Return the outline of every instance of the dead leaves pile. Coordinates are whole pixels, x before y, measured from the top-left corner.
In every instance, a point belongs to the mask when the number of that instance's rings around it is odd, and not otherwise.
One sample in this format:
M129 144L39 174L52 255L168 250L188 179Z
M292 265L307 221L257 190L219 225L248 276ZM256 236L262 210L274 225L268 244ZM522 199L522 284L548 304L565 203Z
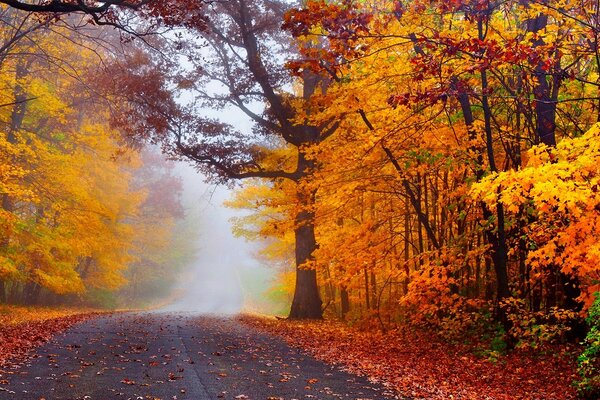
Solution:
M489 399L500 400L533 399L558 400L577 398L571 384L575 374L575 365L573 352L567 348L555 348L543 355L515 351L494 362L475 356L472 347L460 344L449 344L423 332L394 331L386 333L359 330L331 321L299 321L275 320L252 316L241 316L242 322L260 330L283 337L292 346L302 348L316 358L337 365L350 372L368 377L398 391L400 395L428 399Z
M56 334L64 331L76 323L87 319L96 314L87 311L63 309L59 310L3 306L0 310L0 369L5 369L22 362L33 349L48 341Z

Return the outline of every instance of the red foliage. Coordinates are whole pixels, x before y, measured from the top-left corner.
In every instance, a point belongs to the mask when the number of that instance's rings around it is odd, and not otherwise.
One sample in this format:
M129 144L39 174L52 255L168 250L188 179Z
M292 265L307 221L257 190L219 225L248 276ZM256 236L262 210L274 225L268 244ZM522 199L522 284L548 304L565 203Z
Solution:
M571 382L576 374L573 349L562 347L551 348L544 356L530 354L523 351L515 351L493 363L473 355L474 346L446 343L430 334L422 332L394 331L386 333L368 331L364 332L331 321L319 322L280 321L244 316L242 321L254 327L282 337L292 346L302 348L315 357L330 363L339 365L344 369L383 383L398 391L400 395L431 399L546 399L572 399L576 398Z
M116 0L94 1L80 0L76 1L68 0L57 0L38 2L33 2L17 0L0 0L0 3L19 10L44 14L51 14L53 18L60 19L62 15L72 13L87 14L90 18L90 23L101 25L110 25L132 33L144 35L158 32L158 28L162 26L184 26L189 28L202 30L206 28L206 21L204 13L204 4L196 0L173 0L169 1L155 0ZM135 12L143 18L148 26L139 33L131 24L131 14L127 12Z
M359 44L360 38L369 34L369 24L374 16L359 10L356 4L351 1L343 1L337 4L321 1L309 1L304 4L305 8L292 10L287 13L282 28L288 31L295 37L310 35L315 27L319 26L326 32L326 36L329 42L327 47L317 46L304 46L301 50L303 59L289 62L286 65L293 73L299 75L303 69L309 69L315 72L331 72L338 64L343 63L345 59L353 59L365 54L368 49L364 43Z

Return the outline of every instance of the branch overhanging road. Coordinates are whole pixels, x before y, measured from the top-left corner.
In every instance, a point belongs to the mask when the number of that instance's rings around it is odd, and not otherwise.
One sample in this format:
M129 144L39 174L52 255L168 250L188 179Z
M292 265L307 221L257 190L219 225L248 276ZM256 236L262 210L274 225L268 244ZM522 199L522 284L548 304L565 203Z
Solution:
M263 334L243 325L234 318L200 317L187 314L165 313L124 313L100 317L77 325L38 349L35 356L20 368L3 372L0 387L0 400L11 399L53 400L66 399L126 399L157 400L188 399L192 400L219 399L287 400L296 399L388 399L385 388L368 382L365 378L348 374L333 366L318 361L287 345L280 339Z

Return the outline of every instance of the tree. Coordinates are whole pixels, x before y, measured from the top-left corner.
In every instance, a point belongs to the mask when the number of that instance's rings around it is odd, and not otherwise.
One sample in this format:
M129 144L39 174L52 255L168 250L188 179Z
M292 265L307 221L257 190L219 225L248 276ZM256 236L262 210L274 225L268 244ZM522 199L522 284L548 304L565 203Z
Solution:
M2 83L0 90L0 115L6 122L0 131L0 300L21 303L55 302L80 299L94 300L93 293L114 291L127 283L125 272L135 261L135 249L149 247L154 237L143 238L136 233L162 226L167 237L171 226L167 217L144 218L144 213L155 206L144 200L144 189L136 187L133 175L139 164L136 152L122 149L119 132L110 127L106 99L100 97L91 85L98 62L117 57L116 53L109 54L109 41L97 40L103 33L81 35L66 24L48 20L41 21L26 13L2 10L1 17L6 26L1 32L3 40L0 68ZM170 196L176 196L176 185L170 188Z
M404 255L416 260L406 271L404 304L416 308L396 310L414 318L424 314L430 322L439 318L446 327L465 319L450 309L457 307L463 310L493 306L506 331L517 332L510 322L531 315L531 320L546 324L552 318L549 310L559 306L567 315L577 311L577 282L561 277L561 268L547 263L541 271L527 259L530 249L524 233L537 222L525 205L515 214L506 211L504 202L471 202L467 195L469 187L492 173L522 169L527 160L526 149L540 141L552 145L564 137L582 135L597 118L597 5L571 2L557 9L552 2L406 2L395 1L371 3L310 1L288 14L285 25L303 44L302 57L288 64L295 71L311 70L332 79L322 103L328 105L311 117L313 125L333 118L340 122L338 133L316 151L321 162L319 207L343 218L343 224L329 223L327 236L345 235L360 248L366 249L370 241L362 242L366 229L355 221L364 221L360 207L345 207L348 197L366 194L375 201L375 227L380 230L385 218L397 221L397 229L390 229L390 237L405 237ZM334 241L320 238L319 256L339 258ZM388 263L396 262L391 243L386 257L371 269L385 276ZM524 305L518 311L510 304L516 299ZM309 43L325 40L326 44L316 48ZM349 256L344 263L351 264L360 258ZM398 197L391 203L385 195ZM352 254L363 254L356 248Z
M229 110L232 106L247 115L256 125L256 135L252 137L215 118L203 117L193 104L182 106L173 101L168 85L159 83L169 79L165 74L161 75L148 57L131 57L129 71L141 70L140 74L121 78L122 82L129 80L127 87L131 109L120 114L115 121L117 125L126 127L134 138L151 140L160 143L166 153L177 159L190 161L201 170L218 180L227 181L246 178L285 179L294 182L297 186L295 220L297 282L290 318L320 318L322 314L313 254L317 246L314 233L314 214L315 190L308 185L319 163L310 157L310 148L333 134L338 125L330 121L316 126L303 122L304 116L312 112L311 97L317 92L324 90L326 82L315 75L307 73L298 80L302 93L298 95L286 91L286 86L293 83L279 60L290 52L289 40L274 38L281 36L280 25L285 5L274 0L251 4L246 0L214 3L208 11L209 30L196 30L205 41L200 49L210 48L210 56L205 49L198 52L191 40L178 44L189 52L187 59L196 64L187 78L181 78L181 70L175 72L172 65L163 64L161 68L176 76L175 84L188 90L200 104L219 110ZM265 160L278 146L289 146L295 150L293 168L285 158L265 165ZM256 103L265 105L266 113L252 111ZM153 74L157 87L148 88L149 74ZM111 72L111 80L115 82L119 75ZM220 87L213 92L208 90L216 84Z
M101 1L79 0L50 0L38 2L34 2L15 0L0 0L0 3L14 9L40 15L49 15L49 19L59 20L65 16L71 16L82 15L88 17L84 22L91 22L95 25L102 26L111 26L132 35L140 37L160 33L160 28L180 24L198 27L204 25L203 2L194 0L179 0L171 2L156 0L111 0Z
M134 190L144 192L145 198L139 206L139 212L129 218L128 223L132 228L134 233L130 252L134 259L128 266L125 276L128 281L119 294L120 299L127 304L146 304L160 300L170 294L180 274L195 251L192 247L199 228L196 221L190 221L181 204L181 196L183 189L182 179L174 172L175 164L164 159L158 148L143 148L140 153L140 165L133 171L132 184Z
M1 3L20 10L30 12L68 13L73 12L81 12L95 16L100 16L108 12L111 8L118 7L129 9L136 10L150 3L154 2L154 0L119 0L97 1L44 1L36 3L27 2L16 0L0 0Z
M600 127L596 125L579 138L561 140L555 147L542 144L531 148L528 152L528 163L521 170L492 174L473 186L472 191L473 196L491 204L501 201L506 207L508 213L518 214L523 207L534 217L530 225L522 232L526 237L531 250L528 254L528 262L534 271L543 271L547 268L559 266L561 273L581 283L582 292L579 299L588 307L594 302L594 295L600 288L600 273L597 260L600 249L597 242L600 214L598 189L600 172L599 168L600 152L598 148L600 137Z

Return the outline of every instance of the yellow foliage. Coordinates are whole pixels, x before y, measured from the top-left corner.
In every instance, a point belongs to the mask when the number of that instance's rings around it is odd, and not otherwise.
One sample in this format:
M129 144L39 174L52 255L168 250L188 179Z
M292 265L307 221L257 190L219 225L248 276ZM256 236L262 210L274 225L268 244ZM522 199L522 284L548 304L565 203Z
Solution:
M57 294L83 294L90 288L114 290L126 284L125 272L144 248L167 244L173 225L166 219L145 218L139 212L147 194L133 186L133 173L142 165L135 152L124 152L117 140L119 134L110 127L110 116L103 99L88 88L86 82L101 57L109 56L101 43L78 36L63 25L40 26L8 50L16 53L10 57L3 57L0 66L0 101L8 106L0 107L0 118L7 122L0 131L0 279L18 285L35 284ZM12 18L23 18L24 27L37 23L23 14L15 13ZM0 34L10 36L10 26L3 24Z
M582 289L581 299L587 307L593 302L593 293L600 289L600 201L600 125L597 124L582 136L571 139L563 139L554 149L539 144L528 151L528 164L520 170L492 174L472 187L470 194L477 201L486 201L491 207L500 201L512 215L517 215L522 208L534 217L534 222L530 223L525 232L531 249L528 255L528 260L534 270L540 272L551 266L557 266L562 273L578 278Z

